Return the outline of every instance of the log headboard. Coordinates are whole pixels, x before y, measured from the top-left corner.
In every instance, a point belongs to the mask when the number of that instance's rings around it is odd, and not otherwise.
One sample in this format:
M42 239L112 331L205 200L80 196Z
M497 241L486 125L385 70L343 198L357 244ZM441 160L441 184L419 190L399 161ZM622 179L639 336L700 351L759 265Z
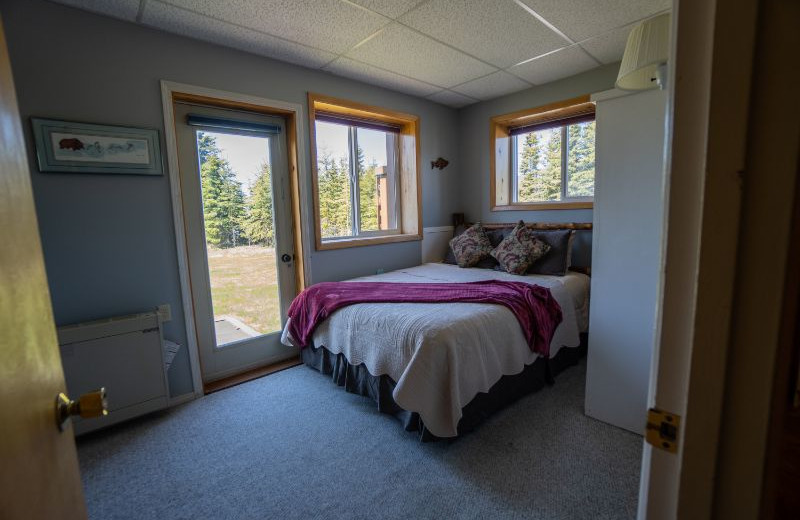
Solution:
M531 229L544 231L551 230L565 230L567 229L576 231L572 246L571 269L583 272L589 272L591 264L592 242L592 234L593 224L590 222L576 223L578 222L526 222L526 226ZM482 222L483 229L492 230L506 228L513 228L518 223L514 222L508 223ZM453 214L453 224L455 229L461 226L469 226L473 224L465 221L463 214Z
M526 226L531 229L538 230L565 230L567 229L579 231L591 231L593 224L591 223L562 223L526 222ZM482 226L486 229L500 229L509 227L513 228L518 223L482 223ZM465 223L464 225L469 225Z

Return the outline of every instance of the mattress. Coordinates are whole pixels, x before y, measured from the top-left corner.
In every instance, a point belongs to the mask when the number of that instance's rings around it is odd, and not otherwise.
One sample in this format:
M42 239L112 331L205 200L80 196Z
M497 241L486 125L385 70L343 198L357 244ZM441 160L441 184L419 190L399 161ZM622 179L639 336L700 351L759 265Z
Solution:
M397 383L392 393L395 402L405 410L418 413L429 431L439 437L456 437L462 408L479 393L488 391L502 376L519 374L525 367L534 363L539 356L530 350L519 325L511 311L501 305L466 303L431 304L419 303L364 303L345 307L336 311L315 330L312 343L335 354L343 354L351 365L363 364L373 376L387 375ZM563 321L556 329L549 354L554 357L561 348L579 347L583 305L588 308L588 281L584 275L572 273L564 277L536 275L520 276L486 269L462 268L448 264L432 263L350 281L413 282L419 283L462 282L495 279L524 282L548 287L562 309ZM286 345L293 344L286 325L282 339Z

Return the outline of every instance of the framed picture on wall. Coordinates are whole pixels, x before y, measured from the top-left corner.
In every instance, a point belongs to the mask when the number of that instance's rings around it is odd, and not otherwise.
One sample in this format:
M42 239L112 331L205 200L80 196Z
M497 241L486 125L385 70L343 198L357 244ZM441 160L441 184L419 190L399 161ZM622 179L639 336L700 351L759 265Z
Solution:
M151 129L81 123L38 118L32 118L38 165L41 172L163 175L163 170L158 129Z

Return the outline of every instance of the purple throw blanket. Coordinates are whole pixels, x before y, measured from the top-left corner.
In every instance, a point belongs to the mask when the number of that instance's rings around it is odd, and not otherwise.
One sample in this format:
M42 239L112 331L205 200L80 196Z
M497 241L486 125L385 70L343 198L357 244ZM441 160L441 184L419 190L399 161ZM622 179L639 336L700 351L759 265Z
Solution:
M488 280L466 283L397 283L375 282L324 282L309 287L294 299L287 314L290 318L289 332L294 340L302 347L309 345L315 328L332 313L341 307L362 303L397 303L402 302L433 303L465 302L498 304L507 307L517 318L531 350L545 357L549 357L549 346L556 328L562 320L562 311L548 288L521 282Z

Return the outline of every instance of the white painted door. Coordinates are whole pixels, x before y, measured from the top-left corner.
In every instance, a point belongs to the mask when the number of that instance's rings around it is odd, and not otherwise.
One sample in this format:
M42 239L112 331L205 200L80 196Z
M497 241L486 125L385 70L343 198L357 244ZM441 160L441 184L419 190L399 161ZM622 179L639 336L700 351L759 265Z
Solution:
M176 102L174 108L190 280L203 382L213 381L288 358L297 352L280 344L280 334L289 305L296 291L294 260L295 249L292 231L285 125L282 118L254 113Z
M613 90L596 95L597 157L595 186L590 327L585 406L587 415L639 434L644 434L652 352L655 344L655 325L662 256L661 247L664 212L664 174L663 170L664 124L666 112L666 92L661 90L632 93Z

